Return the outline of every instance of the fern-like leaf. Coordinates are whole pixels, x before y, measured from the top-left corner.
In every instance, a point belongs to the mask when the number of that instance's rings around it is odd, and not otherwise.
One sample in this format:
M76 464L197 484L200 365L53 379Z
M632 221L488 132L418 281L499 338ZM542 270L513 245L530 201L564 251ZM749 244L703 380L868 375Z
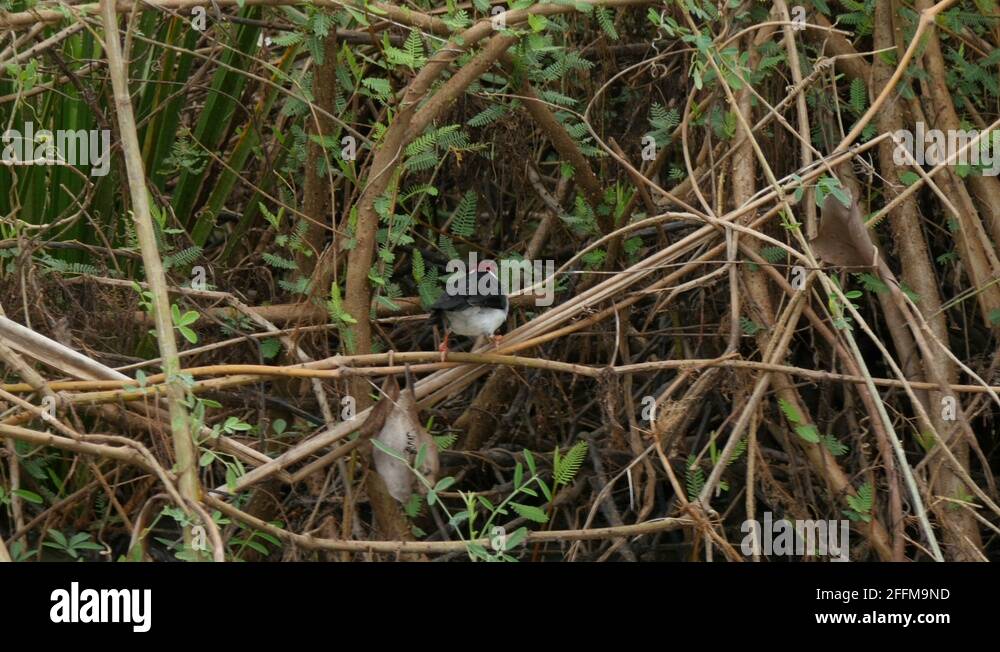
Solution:
M451 233L455 236L463 238L469 238L475 233L476 216L478 200L476 193L470 190L466 192L460 201L454 213L451 225Z
M689 501L693 501L697 500L705 484L704 472L697 463L696 456L692 454L689 456L686 471L686 487Z
M759 253L764 259L773 264L778 262L784 259L786 255L785 251L781 247L773 246L769 246L761 249Z
M855 78L850 85L850 108L856 115L860 115L864 113L867 103L867 90L864 81L859 78Z
M482 127L493 123L505 114L507 110L506 106L502 104L493 104L471 118L466 123L472 127Z
M783 399L778 400L779 407L789 421L794 424L799 424L803 422L802 417L798 412L795 406Z
M586 441L580 440L574 444L564 456L558 457L558 450L554 471L554 485L568 485L572 482L579 470L588 450L588 445Z
M601 28L611 40L617 41L619 37L614 25L613 14L606 8L598 5L596 8L595 14L597 21Z
M264 252L262 256L266 263L271 266L278 269L293 270L299 267L295 261L283 258L283 257Z

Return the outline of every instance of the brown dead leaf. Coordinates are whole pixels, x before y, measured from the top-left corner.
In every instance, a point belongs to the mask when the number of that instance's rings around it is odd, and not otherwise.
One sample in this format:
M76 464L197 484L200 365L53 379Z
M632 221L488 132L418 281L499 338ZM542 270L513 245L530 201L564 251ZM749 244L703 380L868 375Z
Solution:
M878 251L873 242L856 200L852 199L850 209L831 194L826 197L822 207L822 216L816 236L810 243L817 257L833 267L872 268L877 266Z

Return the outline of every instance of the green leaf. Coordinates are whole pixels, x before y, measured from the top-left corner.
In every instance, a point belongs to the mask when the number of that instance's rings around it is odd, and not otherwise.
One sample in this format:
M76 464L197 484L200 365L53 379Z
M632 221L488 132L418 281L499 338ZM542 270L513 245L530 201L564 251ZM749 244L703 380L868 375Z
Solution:
M755 335L765 328L744 316L740 318L740 326L745 335L751 336Z
M517 514L522 517L538 523L546 523L548 520L548 515L541 509L537 507L511 502L510 505Z
M528 14L528 24L532 31L537 33L543 31L549 22L545 16L536 14Z
M53 539L55 543L62 547L66 547L68 542L66 538L60 531L52 529L47 532L48 536Z
M889 289L886 283L876 276L869 273L862 273L855 275L865 288L873 293L880 294L888 291Z
M465 193L459 203L453 215L451 226L451 233L457 237L466 238L470 237L475 233L476 223L478 198L475 192L471 190Z
M43 504L43 498L39 495L31 491L23 489L17 489L12 491L12 495L16 495L28 502L36 504Z
M451 434L432 436L439 451L448 450L457 440L457 433L449 433Z
M780 247L774 246L768 246L760 249L759 253L764 259L771 263L776 263L784 259L786 256L785 250Z
M803 439L811 443L819 443L820 439L820 435L815 425L799 425L795 427L795 432Z
M578 471L587 453L588 445L586 441L580 440L574 444L566 454L556 463L554 471L554 485L568 485L572 482Z
M534 475L536 474L536 468L534 459L532 454L530 450L525 449L523 451L526 463L531 474Z
M189 343L193 344L197 343L198 339L196 332L186 326L178 326L177 329L180 333Z
M265 546L252 540L246 540L245 543L246 546L251 548L257 552L262 555L267 555L270 553Z
M191 310L183 314L180 319L177 325L183 326L187 326L196 322L199 318L199 314L195 311Z
M697 500L701 492L704 488L705 481L704 472L697 463L696 456L692 454L688 457L685 482L689 500L693 501Z
M795 406L783 399L778 400L779 407L789 421L794 424L802 423L802 418L795 407Z
M506 537L505 547L507 550L511 550L518 546L527 538L528 532L527 528L522 526L514 532Z
M849 447L832 435L826 435L821 438L824 445L830 452L833 456L840 456L845 454L849 451Z
M488 560L491 558L489 552L482 545L475 543L469 543L467 546L468 552L471 558L476 559Z
M614 15L606 8L598 5L595 9L595 15L601 28L610 39L617 41L619 37L614 25Z
M552 493L547 484L540 478L536 478L536 482L541 489L543 494L547 501L552 502Z
M282 346L280 340L272 338L263 340L260 343L260 349L261 357L267 360L274 358L281 350Z
M434 492L439 492L447 490L450 487L455 484L456 480L454 477L448 476L438 481L434 488Z
M408 464L408 460L402 456L399 452L376 439L371 440L372 445L384 453L401 462Z

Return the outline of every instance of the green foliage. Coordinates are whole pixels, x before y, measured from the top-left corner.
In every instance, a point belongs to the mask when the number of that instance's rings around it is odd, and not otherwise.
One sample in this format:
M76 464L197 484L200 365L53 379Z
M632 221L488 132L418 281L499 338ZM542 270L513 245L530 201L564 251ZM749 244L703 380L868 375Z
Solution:
M171 304L171 315L174 326L183 337L189 342L193 344L197 343L198 339L197 334L190 326L199 319L199 315L197 311L191 310L187 311L182 314L177 304Z
M760 249L759 253L764 259L773 264L785 259L787 255L783 248L775 246L768 246Z
M858 488L856 496L847 495L846 500L851 509L844 509L843 512L851 521L862 521L868 524L872 519L871 510L873 506L874 492L871 482L867 482Z
M435 443L439 451L447 450L451 448L457 440L458 435L455 433L451 433L446 435L434 436Z
M83 263L74 262L70 262L57 258L51 256L44 252L39 255L40 260L45 267L64 276L73 275L85 275L96 276L100 275L100 270L95 266Z
M419 69L425 65L427 61L424 51L423 42L417 30L411 30L401 49L394 47L390 44L387 33L384 37L383 49L390 64L396 66L407 66L411 71Z
M866 36L872 33L872 22L874 14L876 0L866 0L862 3L855 0L841 0L841 4L850 12L840 14L837 19L840 24L853 27L855 36L860 37Z
M553 474L554 478L554 486L567 485L571 484L579 469L587 453L588 445L586 441L580 440L574 444L564 456L560 456L558 449L554 452L554 470Z
M50 540L42 542L43 546L58 550L75 560L79 558L82 551L89 550L105 550L104 546L94 542L91 534L86 532L80 532L75 534L68 538L60 530L50 529L47 533Z
M650 112L648 120L652 130L649 135L653 137L658 147L665 146L670 140L674 130L680 122L679 114L676 108L667 109L657 102L653 102L650 108Z
M820 433L815 425L805 423L803 418L794 405L782 399L778 399L778 406L792 426L795 433L805 441L813 444L820 443L821 437ZM828 443L828 447L832 446L836 447L836 444ZM831 448L832 453L835 448Z
M685 483L689 501L693 501L697 500L705 485L705 477L703 471L698 464L696 456L692 454L688 458L686 469Z
M469 238L475 233L476 227L477 209L478 201L477 194L473 191L469 189L462 197L452 216L451 228L451 232L454 236L464 238Z
M363 87L368 90L370 96L384 103L388 102L392 95L392 88L389 80L385 78L373 77L367 77L361 81Z
M495 122L501 117L506 114L508 110L506 106L498 103L499 104L492 104L468 120L466 124L471 127L483 127Z
M197 245L193 245L175 253L164 256L162 260L165 271L174 268L187 268L198 260L203 255L203 248Z
M601 6L597 6L594 11L596 20L601 28L610 39L616 41L620 39L614 25L614 14L606 8Z
M842 186L838 178L827 176L823 176L818 181L816 187L816 205L822 206L827 196L832 195L846 207L851 207L851 198L849 193Z
M885 282L873 274L867 273L862 273L854 275L867 291L877 294L881 294L887 292L889 289Z
M327 309L332 321L346 325L353 325L358 321L343 309L341 294L339 287L335 283L331 285L330 298L327 303Z
M821 435L820 440L832 455L837 456L841 456L849 452L850 448L832 435Z
M850 99L849 106L852 112L859 116L864 113L867 105L867 90L864 81L858 78L852 80L850 87Z
M294 270L298 268L298 266L296 262L271 253L263 252L262 257L267 264L277 269L288 270Z
M740 326L743 333L749 336L754 336L765 328L758 324L743 315L740 319Z

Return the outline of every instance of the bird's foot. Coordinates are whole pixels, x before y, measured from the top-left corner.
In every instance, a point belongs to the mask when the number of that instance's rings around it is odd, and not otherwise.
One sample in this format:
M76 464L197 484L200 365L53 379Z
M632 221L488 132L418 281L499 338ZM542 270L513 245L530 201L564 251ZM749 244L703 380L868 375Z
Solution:
M446 358L449 351L448 344L448 334L446 334L445 337L439 346L439 350L441 357L441 362L446 362Z
M503 334L495 334L490 336L490 340L493 342L495 351L499 349L504 337Z

